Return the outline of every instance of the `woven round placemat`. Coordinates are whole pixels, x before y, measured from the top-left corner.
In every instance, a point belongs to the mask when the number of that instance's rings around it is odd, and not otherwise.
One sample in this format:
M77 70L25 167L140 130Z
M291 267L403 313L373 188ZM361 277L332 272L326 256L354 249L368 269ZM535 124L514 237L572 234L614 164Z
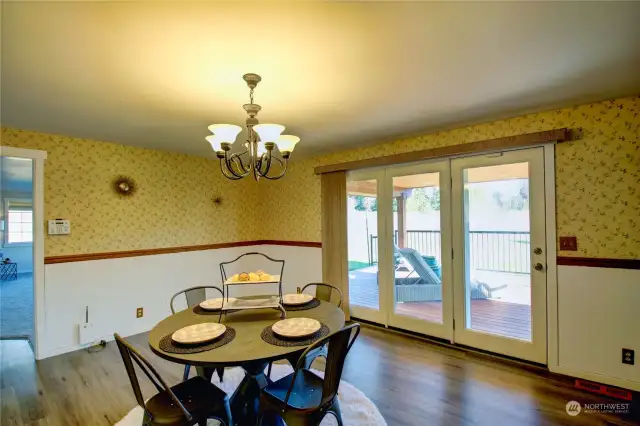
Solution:
M262 330L261 336L262 340L272 345L284 347L307 346L313 343L319 339L328 335L330 331L328 327L324 324L322 324L320 330L306 338L302 339L286 339L275 334L270 326L269 326Z
M321 301L315 298L309 302L303 305L283 305L286 312L287 311L300 311L312 309L320 305Z
M219 317L221 309L212 310L204 309L200 306L199 305L195 305L192 310L195 314L202 315L218 315Z
M190 354L202 352L214 349L225 345L233 341L236 335L235 329L227 326L225 333L219 338L211 342L199 345L185 345L176 343L172 339L172 333L162 338L159 343L159 348L164 352L180 354Z

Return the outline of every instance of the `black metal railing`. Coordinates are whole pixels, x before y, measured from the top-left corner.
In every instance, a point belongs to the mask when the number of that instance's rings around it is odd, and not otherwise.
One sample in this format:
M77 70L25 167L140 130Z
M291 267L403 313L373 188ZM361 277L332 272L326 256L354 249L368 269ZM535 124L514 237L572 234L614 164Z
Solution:
M496 231L470 231L468 245L471 265L475 269L499 272L521 273L526 274L530 273L530 232ZM435 256L439 264L441 264L441 240L440 231L432 230L406 230L405 246L417 250L421 255L430 256ZM369 263L374 264L378 262L378 238L374 235L369 235ZM394 234L394 244L398 245L398 230Z

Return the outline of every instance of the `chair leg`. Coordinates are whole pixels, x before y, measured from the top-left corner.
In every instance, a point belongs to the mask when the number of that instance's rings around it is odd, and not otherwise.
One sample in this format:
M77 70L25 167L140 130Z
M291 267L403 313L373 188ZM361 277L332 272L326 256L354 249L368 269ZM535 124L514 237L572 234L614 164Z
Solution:
M336 419L338 424L338 426L343 426L344 424L342 419L340 406L338 401L336 399L336 401L333 406L330 407L327 411L328 413L332 413Z
M188 365L185 365L183 376L183 381L184 381L188 380L190 371L190 365L186 364Z
M229 399L227 398L225 402L225 407L224 407L226 415L224 421L225 425L228 426L234 426L231 409Z
M146 410L143 417L142 426L151 426L152 424L151 418L147 415Z

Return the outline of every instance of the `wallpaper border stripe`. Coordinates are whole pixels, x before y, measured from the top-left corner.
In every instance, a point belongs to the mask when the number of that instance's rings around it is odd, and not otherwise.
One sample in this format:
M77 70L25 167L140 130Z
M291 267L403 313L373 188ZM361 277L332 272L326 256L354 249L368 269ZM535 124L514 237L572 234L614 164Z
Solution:
M127 251L110 252L79 254L55 256L49 256L45 257L45 264L52 264L99 260L153 255L168 254L184 252L208 250L237 247L259 245L274 245L321 248L321 243L317 242L295 241L269 240L254 240L252 241L242 241L226 243L221 243L201 245L171 247L151 249L143 249Z
M559 257L557 259L557 265L562 266L571 266L594 267L606 268L627 269L637 270L640 269L640 259L619 259L597 258L575 257Z
M322 242L274 240L254 240L250 241L240 241L236 242L174 247L113 252L93 253L45 257L45 264L51 264L110 259L144 256L206 250L259 245L273 245L318 248L322 247ZM636 270L640 269L640 259L615 259L601 258L569 257L557 256L557 265L562 266L573 266L629 269Z

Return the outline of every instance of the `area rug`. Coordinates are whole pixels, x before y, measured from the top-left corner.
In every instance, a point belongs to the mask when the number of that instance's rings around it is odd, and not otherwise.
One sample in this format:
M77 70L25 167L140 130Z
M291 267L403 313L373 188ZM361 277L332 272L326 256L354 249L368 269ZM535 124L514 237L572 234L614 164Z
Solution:
M345 426L386 426L386 422L373 402L368 399L362 392L348 382L341 381L339 388L339 399ZM224 382L220 383L216 375L212 383L224 390L230 396L244 377L244 371L239 368L225 369ZM141 407L136 407L115 426L141 426L143 413ZM292 373L292 368L288 365L273 364L271 379L276 380ZM322 422L320 426L337 426L337 420L329 413ZM217 420L209 419L207 426L217 426L221 424ZM312 370L322 378L323 373L316 370Z

